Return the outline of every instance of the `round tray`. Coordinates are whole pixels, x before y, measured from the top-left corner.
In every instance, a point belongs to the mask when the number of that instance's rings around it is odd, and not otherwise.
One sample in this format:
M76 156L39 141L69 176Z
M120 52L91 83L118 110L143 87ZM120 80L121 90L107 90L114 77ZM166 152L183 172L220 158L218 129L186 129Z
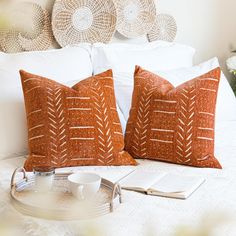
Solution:
M96 217L110 213L121 203L121 190L120 186L102 178L100 189L97 194L88 200L80 201L73 197L69 189L69 183L67 178L70 173L56 174L54 178L53 186L51 191L47 193L39 193L34 190L34 176L28 176L23 168L17 168L12 175L11 186L11 190L10 192L12 203L18 211L24 214L36 217L57 220L70 220L87 219ZM23 172L23 179L15 183L15 177L17 172Z

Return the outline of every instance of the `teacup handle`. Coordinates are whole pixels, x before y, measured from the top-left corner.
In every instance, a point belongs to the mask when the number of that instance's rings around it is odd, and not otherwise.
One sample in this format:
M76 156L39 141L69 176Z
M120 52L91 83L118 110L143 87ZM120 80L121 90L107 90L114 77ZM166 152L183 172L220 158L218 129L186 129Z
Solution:
M78 186L77 193L77 197L78 195L79 199L83 200L84 198L84 192L83 194L84 187L85 186L82 185Z

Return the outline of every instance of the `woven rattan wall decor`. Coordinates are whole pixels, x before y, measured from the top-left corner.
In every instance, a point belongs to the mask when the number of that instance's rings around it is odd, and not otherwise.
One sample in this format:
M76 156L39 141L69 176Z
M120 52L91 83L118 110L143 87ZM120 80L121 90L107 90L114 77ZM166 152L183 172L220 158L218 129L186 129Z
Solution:
M53 8L52 19L52 24L53 32L55 37L58 42L62 47L70 44L74 44L84 42L92 43L99 42L108 43L112 38L116 28L116 9L114 4L112 0L56 0Z
M12 17L19 18L20 20L21 16L26 22L22 23L22 28L19 22L18 29L9 29L11 30L4 29L0 29L0 47L2 51L10 53L14 53L23 51L42 50L46 50L50 48L55 47L56 44L53 35L51 27L51 21L49 12L45 9L44 9L39 5L35 3L31 2L20 2L15 4L13 9L11 11ZM29 25L26 27L27 23Z
M158 14L154 25L150 32L147 35L147 37L150 42L152 41L159 40L163 40L171 42L174 41L175 38L177 33L177 25L175 20L173 16L166 14Z
M13 19L18 18L22 20L24 27L15 27L6 29L0 28L0 51L11 53L25 51L46 50L52 48L57 48L84 42L89 43L101 42L106 43L110 42L116 30L125 37L130 38L135 38L140 36L147 35L148 41L163 40L170 41L174 41L177 31L177 26L175 20L171 15L163 14L157 14L155 0L63 0L36 0L22 0L13 4L15 5L11 14Z
M147 32L149 32L153 26L156 18L156 9L154 0L115 0L117 11L117 15L118 19L117 24L117 31L127 38L134 38L143 35L147 34Z

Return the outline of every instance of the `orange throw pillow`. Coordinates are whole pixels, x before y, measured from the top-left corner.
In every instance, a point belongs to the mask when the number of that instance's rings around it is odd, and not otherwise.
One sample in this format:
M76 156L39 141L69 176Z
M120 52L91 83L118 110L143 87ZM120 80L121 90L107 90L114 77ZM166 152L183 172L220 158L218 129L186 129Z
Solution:
M112 71L110 70L101 74L91 77L80 82L72 88L67 87L49 79L22 71L20 71L24 94L27 117L28 129L29 156L25 163L25 169L30 172L36 166L47 166L60 167L90 165L135 165L136 161L124 150L124 141L119 118L117 112L113 84Z
M137 66L134 75L134 89L132 101L132 105L126 131L125 140L125 148L134 158L151 159L198 167L221 168L221 166L214 156L214 135L215 109L219 82L221 72L220 68L211 71L197 78L191 80L175 88L170 82L160 77Z

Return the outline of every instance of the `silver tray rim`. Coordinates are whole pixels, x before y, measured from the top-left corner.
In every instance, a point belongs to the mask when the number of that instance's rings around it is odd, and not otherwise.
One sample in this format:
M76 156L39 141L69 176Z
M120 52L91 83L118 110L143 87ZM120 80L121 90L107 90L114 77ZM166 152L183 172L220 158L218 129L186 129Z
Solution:
M103 204L94 207L93 211L90 215L85 218L81 217L81 215L74 213L76 212L71 212L65 209L54 209L46 210L43 208L29 204L24 203L19 200L14 194L23 190L27 187L34 182L33 176L29 177L28 178L27 173L23 167L19 167L21 168L16 168L12 175L11 181L10 192L11 202L15 209L21 213L25 215L41 218L53 220L86 220L91 218L95 218L113 212L118 205L122 203L122 197L121 188L118 183L113 183L107 179L103 178L101 184L108 189L111 193L111 197L109 201ZM57 178L66 178L70 173L56 173L55 176ZM23 174L23 178L15 183L16 174L20 172Z

